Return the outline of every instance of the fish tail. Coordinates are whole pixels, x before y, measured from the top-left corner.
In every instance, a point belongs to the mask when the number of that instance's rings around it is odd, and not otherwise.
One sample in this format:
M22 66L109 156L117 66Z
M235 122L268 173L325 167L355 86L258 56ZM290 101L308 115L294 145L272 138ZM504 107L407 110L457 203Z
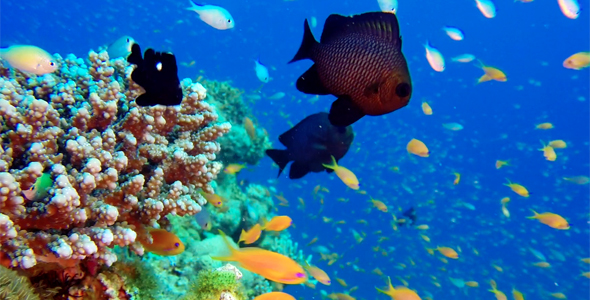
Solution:
M337 166L338 166L334 156L331 156L332 162L332 164L331 165L327 164L322 164L324 167L332 170L335 170Z
M191 6L185 9L187 10L196 11L198 8L199 10L200 5L196 3L195 3L191 0L189 0L189 2Z
M304 34L302 42L300 47L298 51L294 57L289 63L301 60L310 58L312 50L315 46L319 44L313 35L308 22L306 18L304 25Z
M526 217L529 219L537 219L538 214L539 215L535 210L531 209L532 213L533 211L534 216Z
M239 252L229 241L229 240L225 234L222 230L219 230L219 233L222 237L227 247L230 251L230 255L226 256L211 256L212 259L222 261L235 261L237 260L235 256Z
M288 150L271 149L267 149L269 150L266 150L266 154L279 166L279 172L277 176L278 178L286 166L290 161L289 154Z

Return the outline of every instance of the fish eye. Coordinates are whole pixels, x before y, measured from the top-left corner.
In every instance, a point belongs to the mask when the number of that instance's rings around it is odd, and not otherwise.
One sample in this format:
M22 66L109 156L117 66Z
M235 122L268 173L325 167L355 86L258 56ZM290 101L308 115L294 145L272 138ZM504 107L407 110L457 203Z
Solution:
M305 274L301 273L297 273L296 276L296 277L301 278L305 277Z
M232 22L231 19L228 19L227 22L230 23Z
M51 61L50 64L50 66L55 66L55 63Z
M406 97L410 94L411 90L411 88L409 84L404 82L397 85L395 92L396 92L397 96L402 97L400 98Z
M160 71L162 70L162 63L160 62L159 61L156 65L157 70Z
M175 247L179 248L177 247L179 247L179 243L175 243L175 245L174 243Z

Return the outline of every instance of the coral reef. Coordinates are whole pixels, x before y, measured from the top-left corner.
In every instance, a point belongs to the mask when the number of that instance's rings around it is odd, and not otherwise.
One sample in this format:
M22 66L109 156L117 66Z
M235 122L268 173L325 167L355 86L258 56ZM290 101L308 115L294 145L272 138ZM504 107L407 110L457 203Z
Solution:
M264 151L272 146L265 130L255 126L255 119L242 97L243 91L231 86L229 82L224 82L210 81L204 80L203 84L207 89L207 101L211 102L217 108L221 120L230 122L233 126L230 132L219 139L221 150L218 158L226 164L237 163L246 163L252 165L257 164L264 156ZM247 125L249 121L254 123Z
M223 167L215 159L220 147L216 140L231 129L229 122L219 123L213 107L203 100L206 96L205 87L186 79L181 82L184 94L182 105L174 107L138 107L133 100L143 89L130 80L132 68L123 59L109 61L107 53L90 52L88 62L69 54L65 59L56 54L60 68L54 73L41 76L29 75L0 64L0 114L2 125L0 134L0 262L7 267L30 269L42 262L44 272L79 267L79 262L110 266L118 259L111 249L116 246L127 246L141 256L144 251L139 240L151 241L145 227L167 224L166 215L192 215L198 213L206 202L197 191L214 192L210 184ZM45 190L36 190L32 187L43 174L49 174L53 184ZM98 274L105 285L116 284L106 274ZM37 267L33 275L42 271Z

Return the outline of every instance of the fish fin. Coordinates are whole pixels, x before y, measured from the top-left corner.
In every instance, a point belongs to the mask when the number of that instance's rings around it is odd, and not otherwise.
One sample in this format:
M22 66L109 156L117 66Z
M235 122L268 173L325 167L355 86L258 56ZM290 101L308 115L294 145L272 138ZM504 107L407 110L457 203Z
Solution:
M298 179L304 177L308 172L309 174L309 168L306 164L302 163L296 161L291 165L289 174L289 178L292 179Z
M142 64L143 60L140 46L136 43L133 43L131 50L131 53L127 58L128 63L137 65L138 67Z
M269 149L265 151L267 152L266 153L279 167L279 171L277 177L280 176L280 175L286 166L290 161L289 154L289 150ZM291 169L292 171L292 166Z
M395 14L379 12L370 12L350 17L334 14L330 15L326 20L320 41L322 43L355 33L366 36L370 36L396 44L397 48L401 49L401 41L399 33L399 26L397 18Z
M191 6L185 9L188 10L195 11L196 13L196 9L197 9L201 6L203 6L196 3L191 0L189 0L189 2Z
M329 120L332 125L345 127L351 125L366 115L354 104L349 96L340 96L336 101L332 103L329 115Z
M304 34L302 42L298 51L294 57L289 63L290 63L305 59L309 59L313 48L319 44L313 35L308 22L307 19L304 22Z
M325 95L331 94L322 84L317 71L317 66L314 64L303 74L299 77L296 83L296 88L300 91L306 94L310 94Z
M226 256L211 256L212 259L222 261L237 261L235 255L235 254L239 252L239 249L237 249L230 243L228 238L222 230L219 230L219 234L221 235L223 239L225 244L230 251L230 255Z

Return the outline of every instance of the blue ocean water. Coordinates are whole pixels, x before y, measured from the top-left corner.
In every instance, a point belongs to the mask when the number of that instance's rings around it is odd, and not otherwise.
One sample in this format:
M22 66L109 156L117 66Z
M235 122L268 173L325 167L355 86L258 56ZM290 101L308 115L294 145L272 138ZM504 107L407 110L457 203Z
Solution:
M498 12L495 18L486 20L470 0L430 1L400 1L398 15L405 54L415 88L409 106L383 117L366 117L353 125L357 137L341 164L356 173L367 196L348 189L337 177L324 173L312 174L293 182L283 175L275 179L276 169L268 158L238 175L252 182L273 186L291 202L278 213L291 215L297 227L290 231L308 255L314 252L304 245L317 236L318 244L344 256L330 267L314 253L314 262L332 277L333 285L314 290L304 287L287 287L285 291L304 299L319 299L320 289L333 294L359 286L351 295L359 299L387 299L385 295L378 296L373 286L384 286L387 278L371 273L376 267L391 278L395 286L403 284L396 277L404 278L423 298L431 293L433 299L494 299L487 282L493 278L507 295L514 286L529 299L551 299L550 293L563 292L570 299L586 299L590 293L589 279L579 275L589 268L579 260L590 256L588 214L590 210L588 185L575 185L562 178L589 174L589 69L578 71L562 68L562 63L569 55L590 49L589 35L588 0L580 1L581 13L576 21L564 17L555 1L534 1L530 3L496 1ZM189 7L188 1L4 1L1 8L1 45L34 44L52 53L75 53L79 58L125 34L133 36L142 46L174 52L179 62L195 62L194 67L179 66L179 77L227 80L250 95L261 85L254 73L254 59L258 58L271 69L272 80L261 88L264 95L286 92L284 99L253 101L251 108L259 126L267 130L274 146L281 149L276 137L307 115L329 109L333 96L312 97L295 90L294 80L311 65L310 61L287 64L300 46L304 18L318 18L314 34L319 37L324 20L332 13L347 15L379 10L376 1L293 0L253 1L220 0L206 3L223 6L234 16L236 28L223 32L205 25ZM483 71L471 64L452 63L449 58L462 53L472 53L485 63L505 71L509 81L475 84ZM391 229L392 214L412 206L417 209L419 223L430 225L426 232L411 228ZM567 218L573 228L562 232L528 219L531 210L555 212ZM426 62L423 44L428 41L448 58L445 72L435 73ZM569 148L557 150L558 160L548 163L539 150L544 140L565 139ZM412 137L426 142L432 154L427 159L409 155L404 147ZM459 259L444 263L425 249L444 245L459 250ZM503 185L508 179L526 186L532 195L528 198L519 197ZM441 29L445 25L460 27L465 33L465 41L451 41ZM462 290L452 285L448 277L479 281L480 287ZM552 268L544 269L531 265L539 261L529 252L528 247L544 252ZM389 214L370 207L369 195L388 204ZM465 129L452 133L441 126L446 122L459 122ZM500 198L509 197L510 219L502 216ZM419 105L427 100L435 113L425 117ZM535 124L553 122L554 130L535 130ZM311 193L317 184L330 190L315 198ZM367 235L359 245L354 240L351 229ZM510 165L496 171L494 163L498 160L510 160ZM461 173L461 183L453 186L454 172ZM305 209L297 209L299 196L305 201ZM341 287L334 278L344 279L349 287ZM432 242L426 243L419 235L427 235ZM472 204L476 210L467 209L462 203ZM501 266L504 272L497 271L492 265ZM564 261L552 252L562 253Z

